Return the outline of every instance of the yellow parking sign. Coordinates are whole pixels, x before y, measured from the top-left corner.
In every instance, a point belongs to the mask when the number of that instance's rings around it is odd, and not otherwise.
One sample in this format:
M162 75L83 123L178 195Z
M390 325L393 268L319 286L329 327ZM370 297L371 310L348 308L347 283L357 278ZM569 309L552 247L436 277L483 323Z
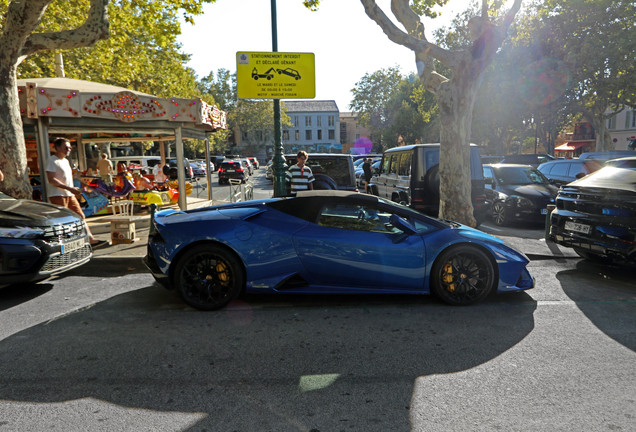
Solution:
M258 52L237 52L237 84L238 98L245 99L276 99L315 98L315 58L313 53Z

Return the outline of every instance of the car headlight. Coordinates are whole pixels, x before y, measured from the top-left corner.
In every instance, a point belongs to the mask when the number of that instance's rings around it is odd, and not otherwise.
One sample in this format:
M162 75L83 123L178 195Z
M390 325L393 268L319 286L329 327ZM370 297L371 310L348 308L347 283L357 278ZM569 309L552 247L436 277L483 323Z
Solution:
M44 234L43 230L39 228L22 227L18 228L0 228L0 238L28 239L35 238Z
M494 194L495 199L496 199L500 200L505 201L509 198L506 194L496 191L495 192L495 196Z
M530 200L526 198L520 196L514 195L512 195L511 198L514 199L518 207L530 207L534 206L533 202Z

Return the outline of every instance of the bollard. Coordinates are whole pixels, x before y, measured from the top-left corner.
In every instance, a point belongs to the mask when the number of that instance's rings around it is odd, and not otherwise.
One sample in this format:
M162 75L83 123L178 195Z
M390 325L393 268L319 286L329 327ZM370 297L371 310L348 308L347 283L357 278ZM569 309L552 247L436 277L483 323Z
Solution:
M548 204L547 207L547 211L545 225L545 238L546 242L550 241L549 235L550 233L551 221L551 217L552 211L556 208L556 204Z
M157 205L153 203L149 206L150 210L150 220L149 235L155 234L154 217L157 209Z

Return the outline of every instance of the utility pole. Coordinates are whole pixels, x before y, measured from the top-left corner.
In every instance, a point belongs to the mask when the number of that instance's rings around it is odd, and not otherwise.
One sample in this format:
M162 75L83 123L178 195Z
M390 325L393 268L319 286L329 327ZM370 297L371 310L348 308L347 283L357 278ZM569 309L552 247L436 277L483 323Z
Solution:
M273 99L274 107L274 154L272 167L274 179L274 197L281 197L286 196L284 147L282 143L280 103L280 99ZM276 0L271 0L272 41L273 48L273 52L278 52L277 39L276 3Z

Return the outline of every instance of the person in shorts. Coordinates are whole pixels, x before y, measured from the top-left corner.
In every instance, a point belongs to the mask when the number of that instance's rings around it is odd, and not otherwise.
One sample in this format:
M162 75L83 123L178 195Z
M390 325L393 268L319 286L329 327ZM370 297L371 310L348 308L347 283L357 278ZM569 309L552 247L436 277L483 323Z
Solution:
M112 176L114 173L113 168L111 162L108 158L108 153L103 153L101 157L100 161L98 161L96 167L102 179L106 184L111 185L112 183Z
M55 154L48 159L46 170L47 178L49 185L48 193L49 201L53 204L59 205L68 208L76 213L85 221L85 216L78 201L77 197L81 196L81 190L73 186L73 176L71 167L69 161L66 157L70 154L72 147L71 143L65 138L59 138L54 141ZM108 244L106 241L100 241L94 237L86 223L84 223L92 247Z

